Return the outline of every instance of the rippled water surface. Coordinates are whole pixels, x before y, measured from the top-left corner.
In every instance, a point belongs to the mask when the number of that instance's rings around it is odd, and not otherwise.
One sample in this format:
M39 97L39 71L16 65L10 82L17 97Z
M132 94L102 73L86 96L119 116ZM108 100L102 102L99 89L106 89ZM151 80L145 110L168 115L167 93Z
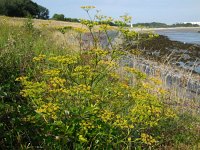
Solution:
M190 28L186 29L188 28L180 29L173 28L171 29L165 29L159 30L159 29L155 31L157 33L161 35L164 35L170 38L171 40L184 42L187 43L199 44L200 46L200 28Z

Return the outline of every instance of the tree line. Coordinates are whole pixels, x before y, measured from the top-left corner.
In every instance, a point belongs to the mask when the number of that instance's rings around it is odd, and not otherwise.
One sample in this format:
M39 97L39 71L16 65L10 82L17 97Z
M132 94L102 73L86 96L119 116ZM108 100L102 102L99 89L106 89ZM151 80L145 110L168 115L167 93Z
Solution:
M80 19L76 18L68 18L70 17L67 18L63 15L65 14L54 14L52 18L54 20L63 21L72 22L76 22L80 23ZM111 26L117 26L117 24L113 22L112 22L107 23ZM101 24L101 22L97 22L100 24Z
M170 25L164 23L156 22L153 22L149 23L141 23L133 24L133 27L139 27L143 26L141 27L156 28L163 28L178 27L199 27L199 25L198 24L186 23L178 23Z
M25 17L30 16L34 18L41 19L49 19L49 10L46 8L30 0L0 0L0 15L3 15L13 17Z
M62 21L73 22L80 22L80 20L76 18L67 18L63 15L65 14L54 14L52 18L54 20Z
M156 22L153 22L149 23L142 23L132 24L133 27L140 27L155 28L163 28L178 27L199 27L199 25L198 24L184 23L178 23L170 25L164 23ZM80 22L80 19L74 18L67 18L63 15L65 14L54 14L52 18L54 20L62 21L73 22ZM116 26L118 25L114 22L109 22L109 25L112 26ZM126 25L127 27L131 25Z

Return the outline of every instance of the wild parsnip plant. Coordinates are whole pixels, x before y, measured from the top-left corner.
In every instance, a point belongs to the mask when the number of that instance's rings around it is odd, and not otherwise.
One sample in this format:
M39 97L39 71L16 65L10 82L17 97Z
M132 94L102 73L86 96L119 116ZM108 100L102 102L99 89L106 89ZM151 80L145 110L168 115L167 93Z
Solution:
M145 75L138 71L128 67L124 68L124 71L127 71L127 75L121 80L116 72L117 64L113 61L108 60L110 53L104 50L99 50L92 49L81 54L61 56L50 56L40 55L32 59L37 67L33 76L24 76L17 79L17 81L21 81L23 88L21 91L22 96L29 99L29 105L34 109L36 113L23 119L33 122L40 122L44 127L43 135L48 135L51 140L50 144L60 146L60 142L69 148L90 148L94 149L107 148L115 148L115 149L136 147L147 148L154 147L160 145L160 140L164 138L156 134L161 122L165 122L173 120L177 117L171 109L165 108L159 99L159 94L152 95L148 90L160 90L155 88L151 84L147 85L142 82L147 79ZM129 86L128 82L130 79L130 75L135 76L137 82L135 86ZM85 59L86 54L88 59ZM154 83L156 82L152 79Z
M36 35L29 38L33 45L27 48L25 47L26 52L20 55L19 62L26 62L24 67L19 65L15 71L19 72L14 76L15 80L11 82L18 86L16 94L18 98L16 103L5 103L5 98L2 96L1 109L1 120L0 129L2 134L0 140L2 149L98 149L155 149L173 147L178 148L183 145L189 149L193 146L197 147L200 139L196 133L200 133L198 129L199 125L198 118L194 121L190 117L183 121L179 114L163 103L167 91L161 87L161 83L158 79L150 77L134 68L125 65L121 67L118 62L125 54L123 49L119 48L113 43L113 39L109 34L111 28L109 24L113 19L109 17L103 16L98 13L93 19L90 15L90 11L95 6L83 6L83 8L89 16L89 20L82 20L83 28L71 27L57 28L64 35L71 31L76 32L76 37L79 44L79 51L64 49L62 52L54 50L58 47L47 47L48 40L48 36L40 38ZM121 17L123 19L115 21L118 25L118 32L127 41L134 37L136 43L139 34L134 31L129 31L126 26L130 21L130 17L126 15ZM106 46L102 48L101 39L103 33L107 41ZM36 29L32 28L29 21L27 29L32 29L27 31L33 33ZM90 42L90 46L86 46L86 41ZM89 33L88 39L83 39ZM26 58L27 53L32 55ZM6 47L0 47L5 51ZM23 69L22 73L17 70ZM14 42L14 46L19 44ZM25 56L27 61L23 61ZM13 67L14 63L11 61Z

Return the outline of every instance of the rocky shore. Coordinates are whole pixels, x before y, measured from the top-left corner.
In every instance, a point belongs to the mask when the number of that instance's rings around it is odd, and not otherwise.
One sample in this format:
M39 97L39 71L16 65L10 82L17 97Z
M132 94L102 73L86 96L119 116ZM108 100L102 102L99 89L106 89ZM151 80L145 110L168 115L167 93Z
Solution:
M160 35L159 37L149 40L142 42L138 45L129 46L130 50L131 51L127 51L127 55L121 60L120 64L122 65L127 64L132 67L136 68L145 73L151 76L157 77L161 79L164 87L170 91L170 96L172 99L176 97L176 98L183 100L187 103L192 99L198 103L200 96L200 45L192 44L186 44L181 42L175 41L171 41L168 37ZM136 55L132 54L132 50L137 49L142 52L140 55ZM126 42L125 46L128 46Z
M157 61L163 63L165 63L178 66L179 67L184 68L184 69L193 71L195 73L200 73L200 45L194 44L189 44L176 41L171 41L168 37L161 35L159 37L151 39L152 40L145 41L139 44L139 48L141 49L142 53L143 56L149 59Z

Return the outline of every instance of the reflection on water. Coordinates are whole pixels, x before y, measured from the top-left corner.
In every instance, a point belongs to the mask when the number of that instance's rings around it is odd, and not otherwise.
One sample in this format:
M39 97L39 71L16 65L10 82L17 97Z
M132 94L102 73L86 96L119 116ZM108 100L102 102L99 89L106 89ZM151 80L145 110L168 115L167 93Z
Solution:
M197 31L200 31L200 28L196 28L190 29L192 28L186 29L178 29L172 28L174 29L167 29L159 30L159 29L155 31L157 34L164 35L170 38L171 40L183 42L187 43L200 44L200 33Z
M162 35L167 36L170 40L183 42L186 43L196 44L200 45L200 28L174 28L170 29L166 29L158 30L154 31L158 34ZM187 69L192 70L197 73L200 73L200 63L199 61L195 62L195 60L185 63L183 62L178 62L180 67L183 68Z
M177 65L182 68L193 71L200 74L200 61L194 62L191 61L186 63L182 62L177 62Z

